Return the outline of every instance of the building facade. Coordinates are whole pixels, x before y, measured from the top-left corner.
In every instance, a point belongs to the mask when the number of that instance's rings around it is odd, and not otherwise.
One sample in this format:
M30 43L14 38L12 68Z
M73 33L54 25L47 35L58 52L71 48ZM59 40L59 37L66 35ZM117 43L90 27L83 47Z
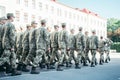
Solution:
M10 12L14 13L16 18L15 22L16 28L23 27L25 27L26 24L30 24L33 20L37 21L39 24L41 19L46 19L47 21L47 26L53 28L53 25L57 25L56 24L60 26L61 24L61 23L65 22L67 25L68 30L72 28L76 29L76 33L78 31L78 27L83 27L83 31L89 31L91 34L91 30L96 30L98 36L102 36L106 37L107 33L107 20L99 16L99 15L92 12L86 9L81 10L78 8L74 8L63 4L58 2L59 1L53 0L1 0L0 2L0 6L4 7L5 11L3 12L7 13ZM1 13L0 17L3 14L5 13Z

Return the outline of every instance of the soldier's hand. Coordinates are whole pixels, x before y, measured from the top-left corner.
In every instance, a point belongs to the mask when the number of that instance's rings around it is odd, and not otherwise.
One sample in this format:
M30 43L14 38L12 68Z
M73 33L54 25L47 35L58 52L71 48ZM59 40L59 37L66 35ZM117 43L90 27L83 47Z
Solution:
M48 48L48 52L49 51L52 49Z
M11 51L14 51L14 48L11 48Z

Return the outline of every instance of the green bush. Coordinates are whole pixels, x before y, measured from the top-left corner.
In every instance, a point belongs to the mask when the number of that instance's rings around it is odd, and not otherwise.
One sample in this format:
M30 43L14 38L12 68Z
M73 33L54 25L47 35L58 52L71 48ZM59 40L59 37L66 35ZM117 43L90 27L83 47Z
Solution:
M120 52L120 42L115 42L111 45L111 49L114 49L118 52Z

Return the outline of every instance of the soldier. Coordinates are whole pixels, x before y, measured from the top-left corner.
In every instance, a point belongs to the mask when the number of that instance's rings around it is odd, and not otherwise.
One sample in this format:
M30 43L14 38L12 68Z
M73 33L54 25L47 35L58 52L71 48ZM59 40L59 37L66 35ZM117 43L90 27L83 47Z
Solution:
M0 64L3 65L7 66L6 67L6 71L9 72L9 70L12 74L10 75L14 76L17 75L21 75L21 71L17 71L16 68L16 55L14 51L15 41L15 26L11 23L14 21L14 17L13 13L8 13L7 16L8 20L6 24L4 30L5 28L4 32L5 30L2 43L3 44L4 52L2 56L1 55L1 60ZM11 72L10 70L11 68Z
M79 27L79 32L76 36L76 49L78 53L77 56L77 61L75 65L77 66L74 68L80 69L81 68L81 64L82 58L84 62L85 60L85 56L84 52L85 44L84 35L82 33L82 27ZM79 65L80 65L80 66L79 67Z
M42 60L42 56L45 54L46 50L51 50L50 49L48 46L48 49L46 49L46 47L49 43L47 33L47 29L45 29L46 25L46 21L45 20L41 20L41 26L42 27L38 28L37 33L36 37L37 35L37 39L36 44L37 42L36 48L37 46L36 57L35 56L34 60L33 64L36 65L37 68L39 66L39 62L40 64ZM40 73L39 72L39 71L36 70L36 72Z
M6 18L5 17L1 17L0 20L0 58L3 53L2 41L3 33L3 28L6 22Z
M97 65L96 52L98 49L98 36L97 38L96 33L94 29L92 32L92 37L91 35L90 40L89 47L91 52L92 58L91 63L91 67L95 67L95 65Z
M90 63L90 59L88 53L89 55L89 39L90 39L88 35L88 31L85 31L84 39L85 41L85 50L84 48L85 56L85 60L83 64L85 65L83 66L88 66L87 61Z
M104 54L105 42L103 39L103 37L101 35L98 47L99 49L98 50L100 54L100 59L99 64L102 65L103 65L104 61Z
M71 65L72 63L71 64L72 59L73 59L76 64L77 62L76 61L75 52L74 54L75 49L76 41L74 33L76 31L73 29L70 30L71 34L69 36L69 45L70 51L69 62Z
M26 25L27 30L23 33L22 42L22 49L23 47L21 57L19 64L19 67L16 69L24 71L25 72L29 72L29 69L27 69L27 65L25 63L24 65L27 55L28 57L29 49L29 33L31 29L31 25L27 24L29 25Z
M51 68L53 68L53 65L51 64L53 64L56 57L57 57L58 61L59 60L58 47L58 35L59 31L58 33L59 27L58 25L54 25L54 29L55 31L51 33L50 38L51 42L51 46L52 52L50 61L51 65L50 69Z
M69 50L69 47L68 40L69 42L68 33L66 30L66 24L64 23L62 23L62 29L59 33L58 40L59 48L61 52L60 59L59 59L57 67L57 71L62 71L63 69L62 70L61 66L63 63L64 57L66 61L66 67L69 67L68 57L66 51L67 50Z
M105 63L108 63L108 59L110 62L110 54L109 56L110 52L110 47L113 42L112 43L112 39L111 41L108 37L105 41L105 52L106 54Z
M35 21L32 21L31 24L32 29L30 30L29 35L29 52L28 56L27 56L25 61L24 64L27 65L29 64L32 65L31 72L29 73L34 74L39 74L39 73L36 69L36 65L33 64L34 60L34 59L36 56L36 36L37 38L36 34L37 28L36 30L37 24Z

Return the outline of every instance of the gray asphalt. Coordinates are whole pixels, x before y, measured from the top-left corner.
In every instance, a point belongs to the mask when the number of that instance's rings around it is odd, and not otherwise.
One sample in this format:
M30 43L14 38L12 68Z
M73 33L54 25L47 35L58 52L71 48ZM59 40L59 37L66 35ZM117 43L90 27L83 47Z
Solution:
M110 62L108 63L104 63L104 65L98 65L95 67L82 67L82 69L76 69L72 68L63 70L65 71L61 71L59 72L54 70L52 71L42 71L40 74L36 75L35 74L33 75L34 74L24 73L23 75L17 76L13 76L1 77L0 80L120 80L120 58L112 58Z

